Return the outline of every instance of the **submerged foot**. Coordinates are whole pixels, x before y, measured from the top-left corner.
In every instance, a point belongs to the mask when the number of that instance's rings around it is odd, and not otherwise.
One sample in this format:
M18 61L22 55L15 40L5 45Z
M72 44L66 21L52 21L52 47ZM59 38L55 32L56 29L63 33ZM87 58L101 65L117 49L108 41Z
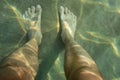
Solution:
M41 42L42 37L41 28L41 14L42 10L40 5L35 6L37 7L32 6L31 8L28 8L27 12L26 10L24 15L23 13L23 17L25 21L26 27L27 32L28 30L28 36L30 40L33 39L35 39L38 43L39 45Z
M64 43L66 42L74 39L74 36L76 28L76 16L69 10L67 9L69 8L65 8L61 6L60 9L60 17L62 25L61 24L62 28L62 31L61 36Z

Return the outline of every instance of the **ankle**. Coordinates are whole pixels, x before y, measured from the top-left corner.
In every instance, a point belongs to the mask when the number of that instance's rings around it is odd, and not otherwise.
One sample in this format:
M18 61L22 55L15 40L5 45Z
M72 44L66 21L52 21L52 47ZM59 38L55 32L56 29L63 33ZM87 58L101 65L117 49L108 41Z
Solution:
M73 39L65 40L64 41L65 46L68 46L72 44L73 43L75 43L75 40L72 38Z

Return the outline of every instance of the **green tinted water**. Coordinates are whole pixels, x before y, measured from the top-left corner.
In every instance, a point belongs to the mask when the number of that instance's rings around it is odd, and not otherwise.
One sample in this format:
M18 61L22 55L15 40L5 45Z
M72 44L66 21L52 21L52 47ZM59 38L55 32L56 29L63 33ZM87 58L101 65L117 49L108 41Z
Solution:
M120 80L120 48L120 30L119 32L120 26L120 0L18 0L10 0L6 1L2 0L0 2L0 60L1 60L6 56L11 53L15 50L23 45L27 42L26 32L24 29L24 23L23 25L21 14L23 14L27 8L32 6L32 5L36 6L34 5L40 4L43 10L42 14L42 27L43 39L39 49L40 66L36 80L65 80L65 78L63 70L63 63L64 47L60 37L60 30L58 10L61 5L64 6L68 7L77 17L77 29L75 38L77 42L83 46L90 54L96 62L104 78L104 80Z

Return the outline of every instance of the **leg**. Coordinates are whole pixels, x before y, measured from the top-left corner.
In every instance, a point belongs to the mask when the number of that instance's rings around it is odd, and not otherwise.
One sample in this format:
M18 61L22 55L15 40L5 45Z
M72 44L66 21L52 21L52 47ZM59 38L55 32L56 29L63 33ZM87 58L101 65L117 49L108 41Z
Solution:
M41 5L37 5L37 7L28 8L28 12L27 10L23 16L24 20L25 18L25 24L30 27L28 27L26 28L28 32L29 40L24 46L17 50L9 56L3 60L3 61L0 65L0 80L34 80L35 77L37 73L39 63L38 62L38 46L40 45L42 37L41 30L40 31L41 27L40 25L41 21L41 10L42 10L40 6Z
M101 77L96 65L96 63L94 61L86 51L74 40L74 35L76 28L76 16L70 11L66 8L62 7L60 9L60 15L62 30L62 34L61 32L62 39L65 45L65 49L66 51L65 56L64 67L65 73L67 80L103 80L102 77Z

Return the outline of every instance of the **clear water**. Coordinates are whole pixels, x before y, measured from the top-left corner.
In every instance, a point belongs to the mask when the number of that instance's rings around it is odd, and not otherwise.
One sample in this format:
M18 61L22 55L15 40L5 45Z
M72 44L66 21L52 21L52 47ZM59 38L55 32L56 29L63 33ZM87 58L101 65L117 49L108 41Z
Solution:
M16 50L18 48L25 44L27 41L26 32L24 29L24 23L23 25L21 14L23 14L25 10L33 5L35 6L35 5L39 4L41 5L43 10L42 15L42 32L44 37L43 38L42 44L40 45L39 52L40 65L38 73L36 80L65 80L65 78L63 68L64 47L60 37L59 15L58 13L60 5L68 7L77 17L77 27L76 34L75 38L78 43L83 46L96 62L100 70L100 71L104 78L104 80L120 80L120 48L120 30L119 32L120 26L120 0L1 0L0 3L0 61L9 54Z

